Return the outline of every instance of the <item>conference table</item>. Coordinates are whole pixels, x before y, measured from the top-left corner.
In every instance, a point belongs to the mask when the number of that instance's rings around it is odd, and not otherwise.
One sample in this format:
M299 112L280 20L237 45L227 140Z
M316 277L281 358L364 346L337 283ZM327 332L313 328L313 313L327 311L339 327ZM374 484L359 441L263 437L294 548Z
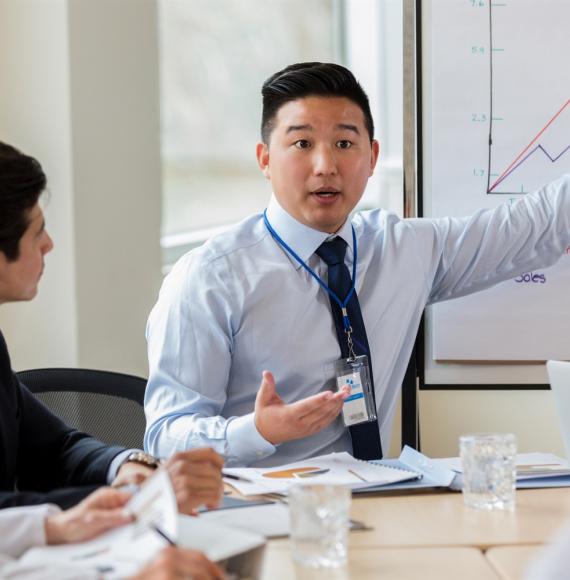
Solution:
M418 579L426 580L491 579L515 580L523 577L526 564L559 527L570 520L570 488L517 490L517 506L514 512L486 512L464 507L461 493L446 491L389 492L353 496L351 517L373 528L351 532L349 539L349 561L346 569L317 571L305 569L293 563L288 539L270 540L267 545L262 575L263 580L276 579L348 579L387 578L391 580Z

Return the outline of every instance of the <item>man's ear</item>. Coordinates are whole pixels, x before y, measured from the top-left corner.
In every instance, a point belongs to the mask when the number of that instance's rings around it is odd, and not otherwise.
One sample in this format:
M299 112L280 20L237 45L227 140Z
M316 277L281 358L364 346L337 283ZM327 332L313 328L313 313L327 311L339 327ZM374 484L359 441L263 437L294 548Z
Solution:
M371 158L370 175L371 177L374 172L374 170L379 157L380 149L380 145L378 141L377 140L373 140L371 146L372 144L371 150L372 148Z
M266 179L270 179L269 166L269 149L267 144L261 142L256 145L256 153L258 164Z

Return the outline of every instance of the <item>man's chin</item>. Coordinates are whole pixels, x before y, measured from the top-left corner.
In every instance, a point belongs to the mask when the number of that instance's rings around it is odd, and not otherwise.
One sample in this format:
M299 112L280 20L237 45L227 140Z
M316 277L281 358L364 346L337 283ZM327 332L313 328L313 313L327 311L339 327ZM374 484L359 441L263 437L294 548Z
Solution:
M348 216L340 215L339 214L335 215L317 215L322 212L317 212L307 217L306 224L319 231L332 234L338 231L344 224Z
M37 296L38 292L38 286L37 286L32 289L30 289L22 295L22 297L18 300L21 301L30 301L34 299Z

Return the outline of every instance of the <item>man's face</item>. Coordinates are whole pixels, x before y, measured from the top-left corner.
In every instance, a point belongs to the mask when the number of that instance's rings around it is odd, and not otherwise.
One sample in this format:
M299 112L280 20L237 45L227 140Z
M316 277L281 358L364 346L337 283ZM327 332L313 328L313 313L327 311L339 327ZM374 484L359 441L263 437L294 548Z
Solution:
M29 224L19 243L20 256L14 261L8 261L4 253L0 251L0 303L7 302L31 300L37 293L38 283L44 269L44 257L53 247L53 243L45 228L43 212L37 203L29 212L28 216Z
M379 149L378 141L371 142L364 123L364 115L359 106L347 98L335 97L307 97L288 102L278 110L268 144L258 143L257 156L259 165L266 177L270 180L276 197L282 207L299 222L318 230L330 233L336 232L343 224L362 196L368 179L372 174L378 157Z

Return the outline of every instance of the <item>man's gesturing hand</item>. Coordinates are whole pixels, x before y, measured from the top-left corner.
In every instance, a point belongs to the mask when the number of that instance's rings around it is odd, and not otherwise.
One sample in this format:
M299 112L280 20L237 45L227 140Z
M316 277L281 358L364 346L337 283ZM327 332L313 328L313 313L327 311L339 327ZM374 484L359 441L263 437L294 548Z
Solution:
M306 437L318 432L332 422L341 412L344 400L348 395L346 390L336 392L326 391L287 405L277 394L274 377L270 372L264 370L262 381L255 401L255 424L259 432L266 440L275 445L287 441Z

